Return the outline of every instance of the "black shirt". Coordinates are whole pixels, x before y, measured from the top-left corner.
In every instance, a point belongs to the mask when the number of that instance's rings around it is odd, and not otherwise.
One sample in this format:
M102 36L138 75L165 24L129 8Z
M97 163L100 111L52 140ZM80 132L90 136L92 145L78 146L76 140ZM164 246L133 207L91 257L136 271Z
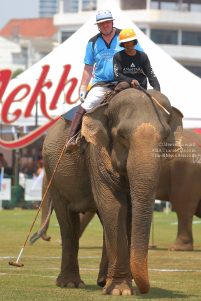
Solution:
M124 50L119 52L118 52L114 55L113 59L114 73L114 79L119 82L125 81L129 83L130 84L133 79L134 79L138 80L139 84L145 89L147 89L147 77L148 79L150 84L155 90L160 91L160 85L155 75L150 63L148 56L143 52L136 50L136 54L132 56L128 55Z

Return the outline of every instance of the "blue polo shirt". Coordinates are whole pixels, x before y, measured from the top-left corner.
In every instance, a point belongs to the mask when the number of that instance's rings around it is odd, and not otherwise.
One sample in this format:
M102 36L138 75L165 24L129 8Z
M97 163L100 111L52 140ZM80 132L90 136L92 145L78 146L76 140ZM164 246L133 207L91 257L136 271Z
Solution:
M109 45L102 37L102 34L100 33L91 38L88 43L86 48L86 52L85 56L84 61L85 64L93 66L95 63L94 72L94 76L92 80L92 84L94 84L101 81L114 81L113 62L113 57L115 53L125 49L119 46L119 41L118 37L121 30L116 28L116 32ZM136 50L142 51L144 50L140 47L139 42L135 47Z

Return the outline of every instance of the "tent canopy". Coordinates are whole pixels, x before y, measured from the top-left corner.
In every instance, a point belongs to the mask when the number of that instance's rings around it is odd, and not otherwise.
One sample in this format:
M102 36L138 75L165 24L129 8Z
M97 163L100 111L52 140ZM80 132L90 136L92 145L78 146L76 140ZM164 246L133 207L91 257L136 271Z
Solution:
M93 17L87 21L84 25L62 44L41 60L18 76L17 78L10 81L3 96L3 102L7 99L8 95L18 86L27 83L30 87L30 92L27 97L18 102L12 103L9 112L8 119L13 119L12 113L18 108L24 113L34 92L37 83L46 65L46 71L46 75L42 83L51 82L51 87L45 85L41 90L45 92L46 102L46 109L49 116L54 117L58 116L67 111L80 102L75 102L78 97L78 90L81 80L84 65L83 61L88 40L94 35L98 33L98 29L95 24L95 12ZM199 108L201 99L200 93L201 87L201 79L190 72L178 63L147 37L126 15L118 6L114 0L107 0L102 8L110 10L115 20L114 26L121 29L130 28L134 29L138 37L138 41L148 56L154 71L161 85L161 92L168 97L172 105L179 109L184 114L184 128L201 128L201 117ZM76 84L70 96L70 104L66 102L66 95L72 87L72 81L66 84L60 92L56 106L52 107L50 105L61 80L66 65L69 66L67 80L76 79ZM34 117L36 113L34 104L32 111L32 117L25 118L23 114L15 121L10 124L15 125L34 125L36 121ZM47 119L41 110L41 105L39 104L38 109L38 125L44 124ZM19 99L22 93L24 96L24 90L18 93L15 99ZM41 94L38 94L38 104L41 103Z

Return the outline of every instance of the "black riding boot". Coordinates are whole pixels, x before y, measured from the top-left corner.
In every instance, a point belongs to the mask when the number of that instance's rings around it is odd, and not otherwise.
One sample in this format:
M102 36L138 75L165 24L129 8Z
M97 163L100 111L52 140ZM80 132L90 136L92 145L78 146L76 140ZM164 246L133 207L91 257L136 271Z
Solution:
M81 105L80 105L77 110L72 120L72 122L68 138L68 142L71 138L71 140L68 144L67 148L66 149L67 151L71 151L77 148L76 137L72 138L72 137L78 133L81 128L82 120L82 118L86 111L83 109Z

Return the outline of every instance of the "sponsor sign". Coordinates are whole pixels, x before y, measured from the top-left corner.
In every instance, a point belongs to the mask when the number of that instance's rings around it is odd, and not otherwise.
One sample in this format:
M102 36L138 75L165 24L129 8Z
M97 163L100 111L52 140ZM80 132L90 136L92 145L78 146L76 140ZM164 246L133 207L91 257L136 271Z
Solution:
M26 83L21 79L13 80L9 83L11 76L11 70L4 70L0 71L0 99L4 98L1 113L1 119L4 124L14 124L19 121L19 123L21 118L28 119L35 115L35 107L37 101L39 113L47 120L46 124L42 125L27 135L14 141L7 141L1 140L0 144L3 148L18 149L26 146L33 142L46 132L60 117L62 111L58 109L58 104L62 97L63 103L67 104L66 112L75 105L80 98L73 95L75 89L77 90L78 79L74 77L68 78L72 66L68 64L63 66L63 72L61 73L59 81L48 80L47 78L50 67L49 65L41 66L37 81L27 80ZM9 89L9 94L4 92L6 92L7 85L10 84Z
M11 200L11 179L9 178L5 179L4 177L2 180L2 190L0 192L0 200Z
M24 196L25 201L41 201L42 199L42 186L35 185L36 179L26 179L25 184L25 198Z

